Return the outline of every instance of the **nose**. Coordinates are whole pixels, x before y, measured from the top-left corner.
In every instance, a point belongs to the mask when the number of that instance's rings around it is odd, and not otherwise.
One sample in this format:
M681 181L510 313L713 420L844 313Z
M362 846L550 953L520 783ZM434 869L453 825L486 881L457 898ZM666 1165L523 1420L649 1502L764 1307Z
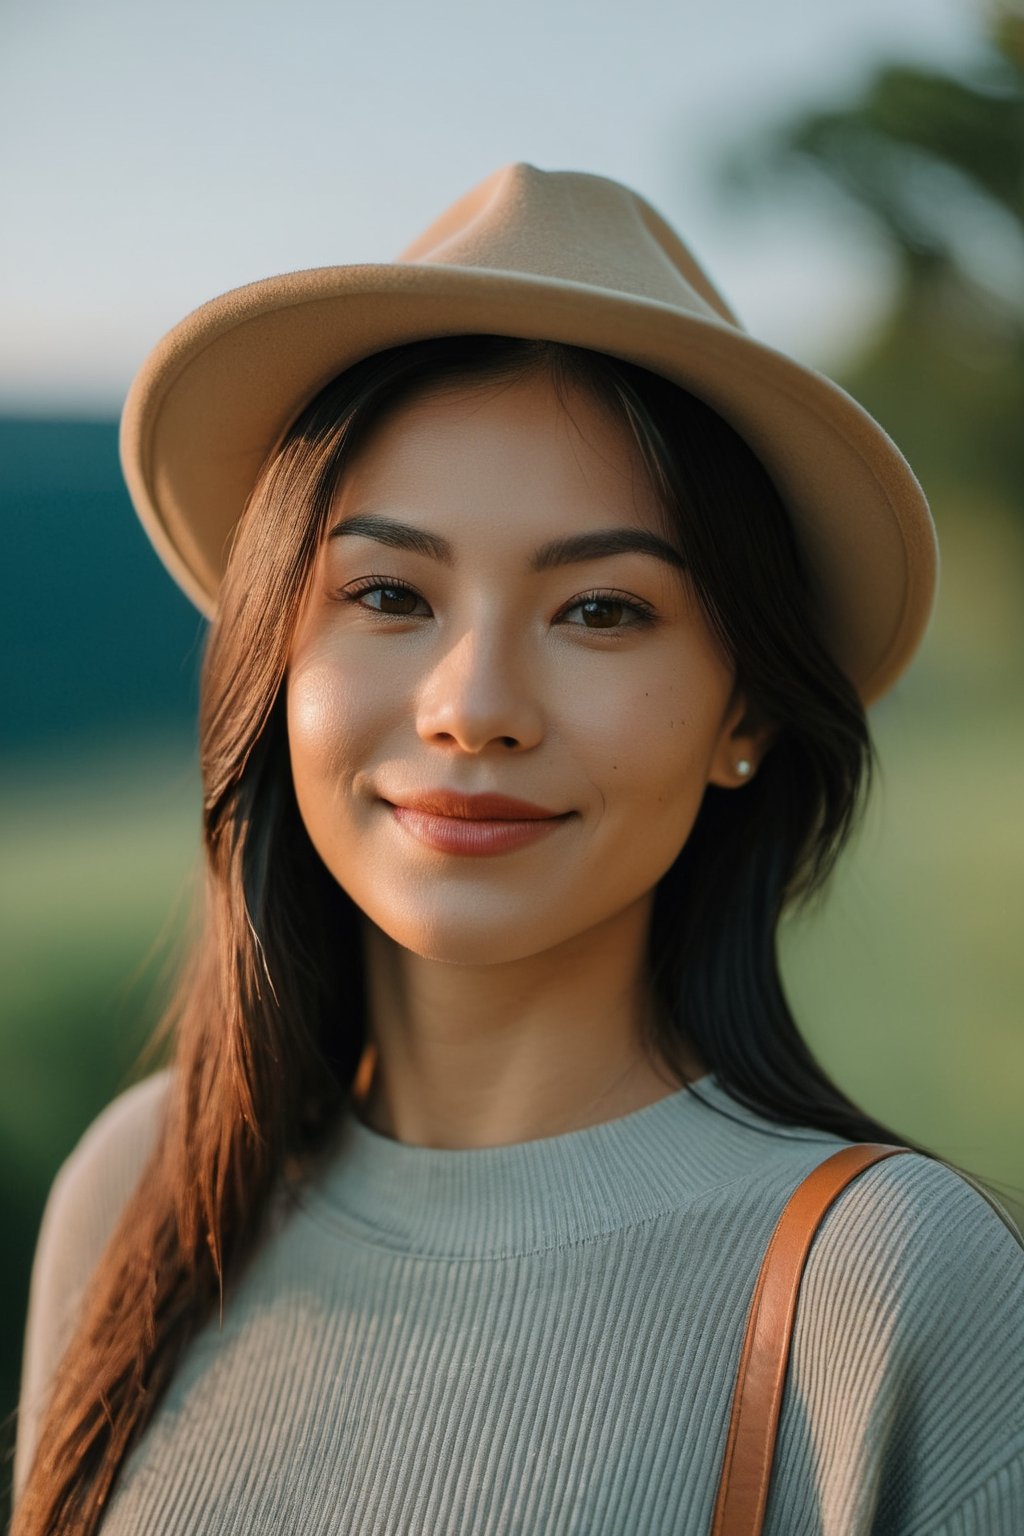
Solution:
M467 630L455 641L424 678L417 702L417 731L422 741L478 754L494 744L509 750L523 750L536 746L543 736L543 718L538 697L536 670L532 678L525 658L515 654L509 639L493 632L487 635Z

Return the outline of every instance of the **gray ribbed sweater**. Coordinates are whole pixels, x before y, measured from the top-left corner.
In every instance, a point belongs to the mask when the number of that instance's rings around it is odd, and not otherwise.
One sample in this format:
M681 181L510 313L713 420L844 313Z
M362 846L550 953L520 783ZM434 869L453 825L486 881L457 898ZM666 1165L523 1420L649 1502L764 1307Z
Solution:
M842 1142L810 1130L783 1130L736 1106L712 1076L661 1100L627 1116L561 1136L487 1149L437 1150L396 1143L349 1116L325 1170L300 1195L282 1193L268 1237L226 1301L222 1329L214 1318L189 1348L156 1417L126 1465L103 1526L104 1536L310 1536L504 1533L508 1536L706 1536L747 1305L769 1234L792 1188ZM906 1154L870 1169L833 1206L815 1240L801 1290L766 1524L767 1536L1020 1536L1024 1529L1024 1253L1012 1232L971 1185L929 1159ZM86 1279L151 1143L167 1076L161 1073L121 1095L95 1122L58 1174L45 1212L33 1274L16 1467L16 1491L27 1472L38 1414Z

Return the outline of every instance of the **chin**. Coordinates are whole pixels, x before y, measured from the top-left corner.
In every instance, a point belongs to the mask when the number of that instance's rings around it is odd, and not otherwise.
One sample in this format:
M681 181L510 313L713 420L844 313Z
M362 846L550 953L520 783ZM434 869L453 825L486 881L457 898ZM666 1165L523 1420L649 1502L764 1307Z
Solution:
M468 918L461 921L450 913L414 924L404 921L388 921L388 914L372 913L367 914L379 929L397 945L425 960L459 966L501 965L524 959L554 947L566 935L554 934L551 924L543 925L534 915L529 923L520 925L506 918L497 923Z

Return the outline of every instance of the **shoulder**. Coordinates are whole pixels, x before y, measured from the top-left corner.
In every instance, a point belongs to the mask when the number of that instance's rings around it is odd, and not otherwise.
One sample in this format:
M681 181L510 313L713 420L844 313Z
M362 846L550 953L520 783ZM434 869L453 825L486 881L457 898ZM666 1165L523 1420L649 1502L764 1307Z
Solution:
M786 1401L788 1465L817 1466L823 1496L841 1503L852 1464L863 1487L880 1478L879 1495L887 1518L916 1531L977 1495L991 1479L1020 1474L1024 1461L1024 1247L1015 1224L974 1183L940 1161L906 1152L866 1168L844 1191L822 1219L809 1252L795 1319Z
M840 1193L819 1223L810 1250L803 1285L812 1289L816 1280L842 1277L845 1288L859 1275L889 1280L930 1279L951 1268L965 1281L982 1270L1004 1275L1013 1286L1024 1278L1024 1238L1007 1210L979 1184L936 1158L905 1149L867 1167ZM807 1126L778 1125L731 1098L715 1080L703 1083L697 1098L715 1112L702 1122L703 1145L718 1174L708 1197L734 1228L748 1229L760 1258L775 1221L804 1179L835 1153L857 1145L844 1138Z
M44 1209L33 1262L23 1355L15 1480L16 1488L25 1474L29 1448L54 1373L72 1333L87 1284L158 1139L172 1074L166 1068L122 1092L93 1120L56 1173Z
M1009 1213L981 1187L941 1161L908 1151L870 1166L847 1187L823 1218L810 1251L816 1269L840 1266L843 1272L882 1273L904 1290L930 1291L940 1282L971 1281L986 1273L995 1285L1000 1275L1012 1286L1024 1285L1024 1239Z
M800 1308L816 1317L820 1329L884 1343L889 1361L938 1365L971 1351L979 1363L989 1357L995 1370L1013 1339L1024 1351L1024 1242L1010 1215L973 1182L939 1161L910 1151L867 1167L841 1194L823 1218L812 1243L800 1292Z
M64 1251L74 1258L76 1269L93 1268L116 1225L119 1216L155 1146L170 1085L171 1069L165 1069L123 1091L91 1122L57 1172L46 1203L40 1235L40 1247L45 1248L52 1263Z

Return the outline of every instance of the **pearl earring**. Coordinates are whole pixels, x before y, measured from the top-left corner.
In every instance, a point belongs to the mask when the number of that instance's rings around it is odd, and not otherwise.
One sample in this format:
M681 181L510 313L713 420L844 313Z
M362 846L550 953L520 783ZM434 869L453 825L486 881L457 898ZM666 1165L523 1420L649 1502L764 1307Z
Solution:
M736 770L741 776L745 776L750 773L752 764L746 759L740 759L735 764Z

